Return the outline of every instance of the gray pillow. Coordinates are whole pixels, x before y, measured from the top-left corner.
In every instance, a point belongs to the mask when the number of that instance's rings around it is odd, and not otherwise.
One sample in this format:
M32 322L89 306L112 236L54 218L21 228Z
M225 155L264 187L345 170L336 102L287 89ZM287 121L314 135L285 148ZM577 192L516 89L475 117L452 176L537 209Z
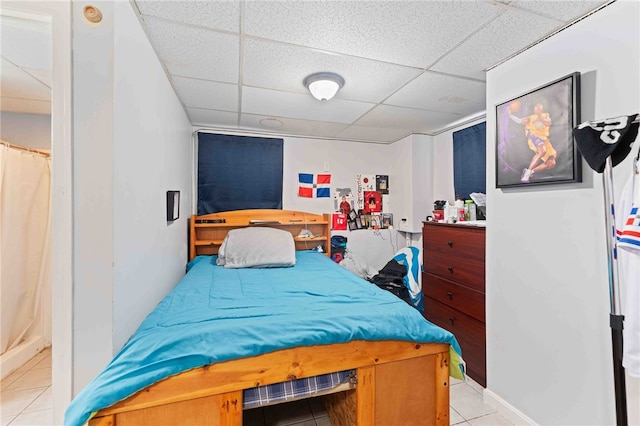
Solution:
M279 229L263 227L250 227L235 229L229 231L219 250L216 263L227 268L258 268L289 267L295 265L295 244L291 233Z

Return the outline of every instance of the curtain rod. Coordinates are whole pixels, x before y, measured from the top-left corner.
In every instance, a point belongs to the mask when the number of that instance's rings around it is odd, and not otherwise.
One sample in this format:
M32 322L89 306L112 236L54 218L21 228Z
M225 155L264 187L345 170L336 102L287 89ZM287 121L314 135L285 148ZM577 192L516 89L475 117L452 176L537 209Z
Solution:
M0 143L9 147L12 148L37 154L47 157L50 157L50 153L40 150L26 147L10 143L6 141L0 139Z

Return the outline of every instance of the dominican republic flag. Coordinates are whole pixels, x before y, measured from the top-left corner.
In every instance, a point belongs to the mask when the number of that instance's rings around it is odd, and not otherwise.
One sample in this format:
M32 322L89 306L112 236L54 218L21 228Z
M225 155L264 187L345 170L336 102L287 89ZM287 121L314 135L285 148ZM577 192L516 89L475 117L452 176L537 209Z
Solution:
M313 198L318 197L330 197L330 186L331 174L317 174L299 173L299 186L298 195L301 197Z

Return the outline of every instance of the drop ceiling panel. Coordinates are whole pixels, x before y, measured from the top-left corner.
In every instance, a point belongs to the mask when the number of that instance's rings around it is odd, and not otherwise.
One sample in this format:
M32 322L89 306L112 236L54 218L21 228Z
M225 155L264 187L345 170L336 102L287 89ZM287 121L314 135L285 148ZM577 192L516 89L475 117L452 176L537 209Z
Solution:
M486 75L484 70L494 65L512 53L519 51L537 40L542 36L549 33L561 25L559 21L510 8L506 12L490 23L433 66L432 70L484 80Z
M328 54L317 50L302 48L297 46L252 39L247 39L244 46L243 81L245 85L309 94L303 83L304 78L312 73L328 71L337 73L345 79L345 86L337 93L337 98L377 103L383 100L400 87L420 74L421 70L376 61L335 54Z
M374 104L336 99L326 102L320 102L308 94L291 93L250 87L243 87L242 94L242 109L244 113L309 120L349 124L369 110Z
M245 28L246 34L324 50L423 68L435 61L443 52L450 49L486 22L505 10L486 2L417 1L407 2L381 1L332 1L328 2L283 1L279 2L246 2Z
M180 76L204 79L222 82L238 83L239 61L239 40L238 36L168 22L154 18L146 17L145 21L148 28L148 34L152 43L156 48L156 52L171 74Z
M413 132L418 133L430 133L444 127L451 122L462 118L460 115L448 113L436 112L400 107L384 105L379 105L356 122L354 124L359 126L403 129L409 133Z
M318 136L331 137L336 135L347 127L347 125L338 123L329 123L310 120L306 120L278 117L266 117L262 115L242 114L240 124L243 127L254 129L261 132L269 132L277 134L288 134L308 136ZM265 128L260 122L266 120L267 123L277 123L275 119L283 124L279 128Z
M22 69L24 72L32 76L41 82L48 87L51 88L52 84L51 79L52 81L52 71L50 70L24 68L23 68Z
M580 17L589 11L607 2L600 0L595 1L591 0L556 1L544 0L525 0L527 1L517 0L510 4L519 8L534 12L547 17L560 20L564 22L569 22Z
M173 85L176 92L186 107L232 111L236 111L238 107L238 86L234 84L223 83L179 77L173 77Z
M45 22L33 21L16 18L0 16L0 51L2 56L13 63L22 67L47 70L51 70L52 66L51 25Z
M41 101L30 99L20 99L1 96L0 99L0 109L4 112L26 113L37 114L42 114L46 115L51 114L51 101Z
M32 76L26 73L6 59L2 58L1 66L0 85L0 96L21 99L28 99L49 101L51 97L51 89L41 82Z
M379 127L368 127L351 125L343 131L337 134L337 139L368 141L382 143L388 143L388 141L393 141L398 140L408 135L407 131L403 129L399 129Z
M213 127L222 127L237 128L238 118L238 114L236 113L225 111L219 111L194 108L187 108L187 113L191 121L194 126Z
M240 26L240 6L238 1L201 1L185 0L181 1L143 0L138 0L136 3L141 14L163 18L170 20L184 22L193 25L235 32L238 33Z
M384 104L446 112L462 115L469 115L483 111L486 107L486 83L427 72L422 75L404 87L384 102Z

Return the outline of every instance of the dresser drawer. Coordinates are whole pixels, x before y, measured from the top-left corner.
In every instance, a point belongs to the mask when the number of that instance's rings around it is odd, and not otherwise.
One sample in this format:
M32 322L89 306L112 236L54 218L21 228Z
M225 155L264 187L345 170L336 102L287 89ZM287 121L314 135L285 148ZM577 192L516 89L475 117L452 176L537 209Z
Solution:
M432 251L445 253L449 256L469 259L476 263L484 264L485 260L485 229L480 227L476 227L461 225L455 225L435 224L425 223L423 230L423 247L425 251Z
M436 275L448 280L461 283L468 287L480 292L485 292L485 271L484 264L474 260L451 256L446 253L425 250L423 253L423 268L425 272Z
M486 364L485 325L479 321L461 312L455 310L441 303L430 297L426 297L424 301L425 317L431 322L453 333L461 347L462 351L462 356L467 366L467 372L469 376L483 386L486 386Z
M424 271L452 281L461 283L480 292L484 292L485 284L485 236L483 228L468 228L435 224L431 225L425 224L423 231L423 265Z
M422 287L424 295L434 299L454 309L462 312L474 318L483 323L485 322L485 294L481 292L431 274L423 273Z

